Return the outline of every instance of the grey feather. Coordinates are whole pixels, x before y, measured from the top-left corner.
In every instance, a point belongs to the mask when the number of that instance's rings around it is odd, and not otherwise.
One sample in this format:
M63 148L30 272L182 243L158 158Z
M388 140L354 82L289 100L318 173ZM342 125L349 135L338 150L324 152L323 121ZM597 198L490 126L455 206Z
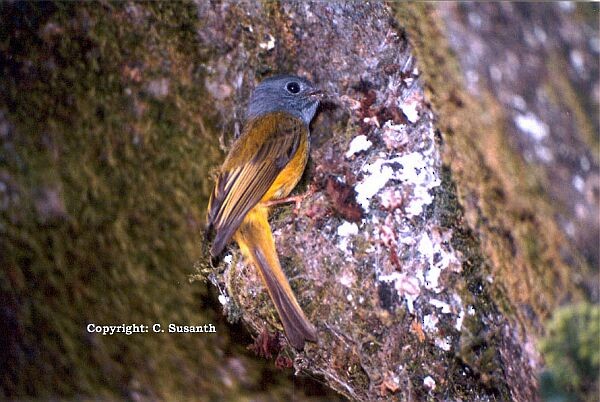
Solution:
M246 115L247 120L263 115L267 113L280 111L287 112L299 118L308 126L315 114L319 103L320 91L317 91L313 84L305 78L291 75L278 75L263 80L256 88L251 97ZM291 83L297 83L301 90L297 93L292 93L286 87Z

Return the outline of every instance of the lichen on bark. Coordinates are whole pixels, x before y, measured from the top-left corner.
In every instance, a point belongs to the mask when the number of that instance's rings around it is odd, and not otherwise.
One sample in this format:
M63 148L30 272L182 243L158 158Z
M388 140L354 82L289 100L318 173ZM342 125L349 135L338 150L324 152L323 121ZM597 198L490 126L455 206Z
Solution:
M461 398L532 400L536 396L536 375L540 362L533 345L542 328L541 323L559 301L582 297L559 250L568 252L580 269L588 269L576 250L571 249L554 221L552 209L533 174L518 174L528 169L503 138L504 122L501 109L490 96L485 104L467 93L459 65L446 43L432 6L392 4L394 12L379 3L349 8L342 4L298 4L285 2L264 14L258 11L248 23L248 31L276 39L271 57L281 56L272 73L293 68L292 72L306 73L334 95L334 102L323 109L313 124L313 147L306 185L318 189L304 200L299 214L275 212L273 223L281 258L299 298L320 331L320 344L307 346L304 352L294 353L296 368L321 375L332 388L353 399L407 399L438 398L449 393ZM257 332L281 328L253 268L234 258L237 263L224 267L224 273L213 277L242 314L243 320ZM227 58L247 57L248 48L229 51ZM338 195L349 187L354 190L354 198ZM354 211L359 205L364 215L357 223ZM262 23L276 14L278 24ZM324 46L316 50L312 45L314 37Z
M480 6L468 3L459 13L439 4L313 2L197 2L188 3L1 4L3 12L0 92L0 261L4 269L0 279L6 345L0 357L7 370L0 383L5 397L74 397L173 399L256 397L276 399L309 399L316 383L273 370L271 364L252 358L242 350L250 340L237 326L227 326L220 310L247 326L256 338L253 349L324 383L346 397L358 400L535 400L540 359L534 347L546 319L560 303L585 300L576 271L588 282L597 276L556 220L556 207L548 198L546 174L524 157L506 134L519 125L492 87L473 91L456 39L460 32L452 18ZM311 159L297 193L312 189L296 211L292 206L275 209L271 221L282 263L301 304L319 330L319 342L299 352L285 346L278 317L253 267L244 263L234 245L216 270L202 254L202 226L211 173L240 129L251 89L264 77L281 72L305 75L331 94L311 126ZM218 322L219 337L172 338L168 337L108 338L82 332L86 321L150 320L159 321ZM590 125L575 101L581 95L568 79L548 88L558 104L572 104L576 120L567 123L589 134ZM218 300L201 281L187 282L195 262L201 279L211 279L220 293ZM521 22L523 17L505 4L499 10ZM327 401L336 397L319 388L315 392ZM527 128L535 119L522 112ZM591 155L590 170L598 167Z

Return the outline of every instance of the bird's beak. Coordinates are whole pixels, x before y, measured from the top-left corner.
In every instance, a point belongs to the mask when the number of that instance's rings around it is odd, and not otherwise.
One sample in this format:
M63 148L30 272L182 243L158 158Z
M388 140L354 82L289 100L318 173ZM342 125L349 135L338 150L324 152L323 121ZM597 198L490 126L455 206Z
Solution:
M308 95L306 96L319 100L325 97L326 95L326 93L319 89L314 89L306 94Z

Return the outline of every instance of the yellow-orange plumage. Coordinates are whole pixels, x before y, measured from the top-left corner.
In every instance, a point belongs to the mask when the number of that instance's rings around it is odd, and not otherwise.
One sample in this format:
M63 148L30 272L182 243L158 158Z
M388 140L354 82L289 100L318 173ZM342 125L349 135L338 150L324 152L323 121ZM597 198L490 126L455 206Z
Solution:
M286 197L300 180L308 158L309 144L309 133L307 125L300 119L286 112L272 112L249 121L240 137L234 144L220 171L209 205L208 214L209 225L216 232L211 252L213 256L218 255L232 237L237 242L244 257L257 267L279 314L290 343L297 348L302 348L306 340L316 341L316 331L304 314L291 289L278 259L271 230L268 223L268 208L266 202Z

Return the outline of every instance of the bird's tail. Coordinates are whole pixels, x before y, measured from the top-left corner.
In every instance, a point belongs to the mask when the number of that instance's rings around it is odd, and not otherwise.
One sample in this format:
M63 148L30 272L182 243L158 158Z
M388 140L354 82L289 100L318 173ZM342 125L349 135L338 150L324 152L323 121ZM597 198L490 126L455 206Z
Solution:
M315 327L309 322L297 301L282 269L276 252L271 230L268 221L268 209L259 205L252 209L247 215L234 236L244 256L257 267L278 312L290 344L297 349L302 349L306 340L316 342L317 338Z

